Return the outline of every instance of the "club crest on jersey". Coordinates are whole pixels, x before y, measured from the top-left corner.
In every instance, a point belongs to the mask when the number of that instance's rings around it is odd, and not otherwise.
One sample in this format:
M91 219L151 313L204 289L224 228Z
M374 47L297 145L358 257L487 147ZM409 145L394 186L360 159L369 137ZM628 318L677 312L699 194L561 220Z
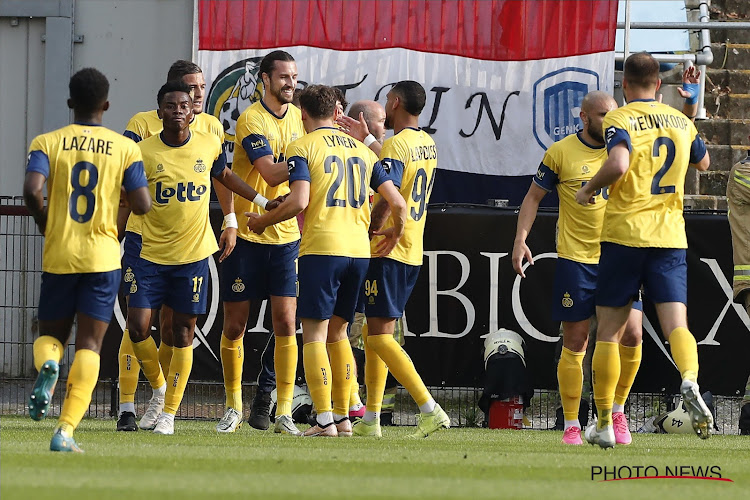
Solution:
M197 159L196 163L193 168L196 173L202 173L206 171L206 166L202 159Z
M164 172L164 168L163 164L159 163L156 168L156 172L159 173L160 173Z
M192 301L194 303L198 303L200 300L200 295L199 293L195 293L193 296Z
M241 278L237 278L234 283L233 283L231 288L233 292L238 293L242 293L245 289L245 284L243 283Z
M562 306L566 308L568 308L573 307L574 303L569 293L566 292L563 297L562 302Z
M555 142L582 129L583 124L579 116L580 108L583 98L588 92L600 89L599 74L589 69L574 67L567 67L548 73L534 83L532 108L533 120L533 133L539 145L545 150Z
M125 272L123 280L127 283L133 282L133 281L135 277L131 267L128 267Z
M581 172L584 174L588 174L590 171L590 167L589 169L588 165L583 165L581 168Z
M137 285L135 281L134 280L131 284L129 292L130 294L134 294L136 293L138 289Z

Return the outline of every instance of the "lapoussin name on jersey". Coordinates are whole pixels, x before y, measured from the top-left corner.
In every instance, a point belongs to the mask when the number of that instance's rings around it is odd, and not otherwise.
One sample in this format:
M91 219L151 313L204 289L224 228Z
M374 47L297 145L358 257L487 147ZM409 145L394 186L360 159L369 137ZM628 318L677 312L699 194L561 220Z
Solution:
M196 187L193 182L188 182L187 185L182 182L178 183L175 188L169 187L163 187L162 182L160 181L156 183L156 187L155 194L157 203L168 203L170 198L175 197L179 202L192 201L200 201L202 195L207 192L207 185L200 185Z
M419 146L414 148L410 148L411 161L430 160L438 158L437 157L436 145L430 145L428 146Z
M677 128L682 130L686 130L688 126L688 120L687 118L674 115L662 114L647 114L649 115L634 117L629 117L630 130L639 130L641 131L650 129L671 128Z
M64 151L74 150L83 151L88 151L111 156L112 141L106 141L102 139L95 139L91 137L83 136L75 136L71 137L63 137L62 145Z

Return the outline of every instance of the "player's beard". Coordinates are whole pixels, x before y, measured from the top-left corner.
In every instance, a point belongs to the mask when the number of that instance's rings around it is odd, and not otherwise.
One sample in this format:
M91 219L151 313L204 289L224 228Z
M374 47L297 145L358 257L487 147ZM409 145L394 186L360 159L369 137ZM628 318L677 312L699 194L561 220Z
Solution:
M292 89L292 93L290 97L285 96L282 91L291 87L280 86L282 87L275 88L272 86L270 90L272 95L277 99L279 103L286 104L293 102L293 87Z
M393 130L393 118L387 113L386 112L386 117L385 119L384 126L386 130Z
M601 131L596 129L596 128L590 125L587 127L587 131L590 136L599 143L602 144L605 142Z

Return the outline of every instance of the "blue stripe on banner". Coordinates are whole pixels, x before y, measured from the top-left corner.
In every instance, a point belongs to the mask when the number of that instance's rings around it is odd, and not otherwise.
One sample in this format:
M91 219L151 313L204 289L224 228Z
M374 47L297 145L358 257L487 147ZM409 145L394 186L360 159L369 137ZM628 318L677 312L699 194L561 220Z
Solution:
M523 176L496 176L439 169L436 172L434 188L430 198L430 203L465 203L486 204L488 199L508 199L508 206L520 206L532 182L533 175ZM557 191L554 190L542 199L540 206L545 207L557 207L559 202Z

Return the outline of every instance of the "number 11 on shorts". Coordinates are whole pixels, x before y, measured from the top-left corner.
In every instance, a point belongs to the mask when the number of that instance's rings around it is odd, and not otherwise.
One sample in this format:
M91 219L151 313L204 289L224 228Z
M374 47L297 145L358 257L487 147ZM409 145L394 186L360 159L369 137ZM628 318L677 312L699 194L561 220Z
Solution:
M193 284L193 292L195 293L199 293L201 289L203 281L203 277L201 276L199 277L194 277L192 278Z

